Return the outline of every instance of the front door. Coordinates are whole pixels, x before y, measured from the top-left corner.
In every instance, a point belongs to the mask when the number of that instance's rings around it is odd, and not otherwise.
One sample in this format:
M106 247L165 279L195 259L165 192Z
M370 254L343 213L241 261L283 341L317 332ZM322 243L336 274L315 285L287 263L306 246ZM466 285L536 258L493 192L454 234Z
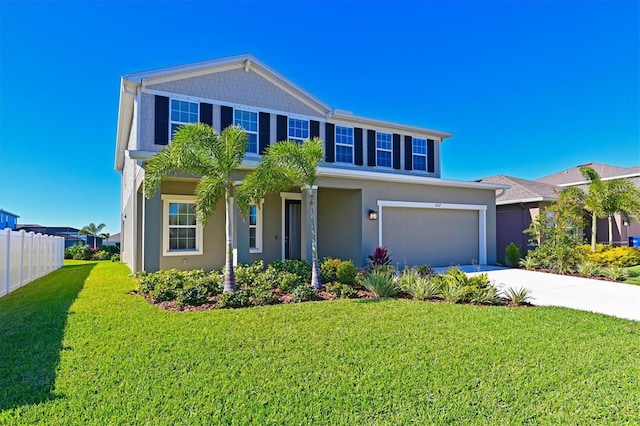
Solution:
M285 218L284 241L285 249L284 254L286 259L301 259L301 200L291 200L287 199L285 202Z

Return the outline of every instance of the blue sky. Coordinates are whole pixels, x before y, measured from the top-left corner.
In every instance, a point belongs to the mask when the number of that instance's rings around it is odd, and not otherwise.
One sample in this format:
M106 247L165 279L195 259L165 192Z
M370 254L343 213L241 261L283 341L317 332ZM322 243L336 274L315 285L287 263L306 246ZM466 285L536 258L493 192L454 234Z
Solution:
M473 180L497 173L532 179L593 160L625 167L640 164L640 2L636 1L513 1L311 2L243 1L225 2L25 1L0 0L0 207L20 215L19 222L80 227L91 222L106 222L108 232L119 233L120 179L113 166L120 75L129 73L249 52L330 105L365 116L410 124L455 133L443 146L443 178Z

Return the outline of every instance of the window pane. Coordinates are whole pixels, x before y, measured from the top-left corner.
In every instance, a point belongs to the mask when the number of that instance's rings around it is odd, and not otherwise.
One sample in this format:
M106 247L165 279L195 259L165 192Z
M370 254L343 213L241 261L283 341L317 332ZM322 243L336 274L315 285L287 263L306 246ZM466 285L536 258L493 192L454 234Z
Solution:
M249 244L250 248L256 248L256 228L250 228L249 231Z
M391 152L385 151L377 151L377 165L385 167L391 167Z
M257 207L254 205L253 204L250 208L249 215L249 224L252 225L256 225L257 221Z
M258 135L249 133L248 135L247 148L246 152L257 154L258 152L258 145L257 136Z
M419 170L426 171L426 160L424 156L420 155L414 155L413 158L413 169L415 170Z
M336 145L336 161L339 162L349 163L353 163L352 153L353 151L352 147L340 145Z

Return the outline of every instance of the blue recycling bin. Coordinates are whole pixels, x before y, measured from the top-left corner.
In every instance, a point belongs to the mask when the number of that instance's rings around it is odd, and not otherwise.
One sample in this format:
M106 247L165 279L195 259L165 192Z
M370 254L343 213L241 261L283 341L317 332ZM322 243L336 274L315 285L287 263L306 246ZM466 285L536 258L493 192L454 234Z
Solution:
M633 236L628 238L629 242L628 240L629 247L633 247L640 248L640 236Z

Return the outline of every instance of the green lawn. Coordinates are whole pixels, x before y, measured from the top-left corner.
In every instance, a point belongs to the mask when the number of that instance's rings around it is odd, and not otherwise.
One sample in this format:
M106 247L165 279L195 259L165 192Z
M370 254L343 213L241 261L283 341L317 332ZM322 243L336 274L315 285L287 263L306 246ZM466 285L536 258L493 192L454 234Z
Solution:
M345 424L583 424L640 423L640 323L561 308L518 308L465 306L404 300L349 300L191 313L164 311L129 293L135 287L125 265L106 262L71 262L62 269L0 299L0 424Z
M625 281L626 283L631 284L640 285L640 265L628 268L627 269L630 274L629 278Z

